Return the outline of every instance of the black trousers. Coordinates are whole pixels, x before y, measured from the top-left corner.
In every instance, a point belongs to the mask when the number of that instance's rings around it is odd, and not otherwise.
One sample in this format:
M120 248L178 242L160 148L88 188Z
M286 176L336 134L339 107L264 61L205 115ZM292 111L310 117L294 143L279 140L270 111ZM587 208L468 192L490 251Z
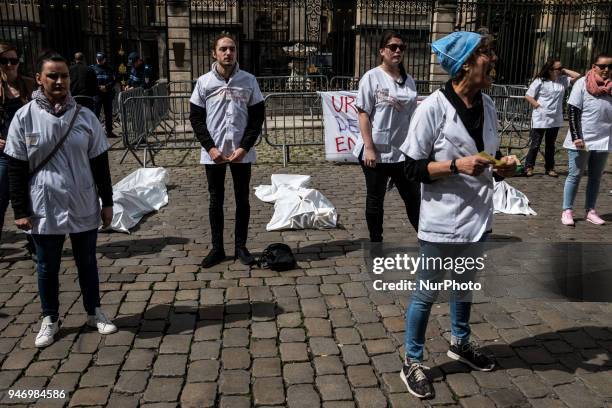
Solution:
M102 108L104 108L104 121L107 137L111 135L113 128L113 106L114 92L106 92L95 97L94 102L94 113L99 119Z
M554 128L548 128L540 129L532 128L530 134L530 144L528 153L526 158L525 165L526 168L531 168L535 167L535 162L542 140L545 139L545 171L553 170L555 166L554 158L555 154L555 145L559 127Z
M225 182L225 176L228 165L232 176L236 206L235 219L236 217L235 230L235 248L246 246L250 213L249 195L250 189L251 167L251 163L224 163L222 164L210 164L205 165L206 175L208 183L208 189L210 197L209 214L211 229L212 245L214 249L223 250L223 244L224 218L223 208L224 204Z
M376 163L376 168L365 167L362 160L361 166L365 176L366 184L366 209L365 214L371 242L382 242L384 210L384 200L387 188L388 180L391 179L397 188L400 195L405 205L406 213L411 224L416 231L418 231L418 227L420 204L420 183L415 183L408 180L403 173L404 163Z

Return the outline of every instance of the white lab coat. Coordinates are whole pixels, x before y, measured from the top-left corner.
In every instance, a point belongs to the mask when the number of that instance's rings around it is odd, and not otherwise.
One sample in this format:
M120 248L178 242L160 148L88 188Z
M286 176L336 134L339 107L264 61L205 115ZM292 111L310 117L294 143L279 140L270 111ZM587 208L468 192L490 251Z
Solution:
M534 98L540 105L540 107L532 110L532 128L539 129L559 127L563 127L563 101L565 93L571 82L571 78L565 75L559 77L556 81L548 80L544 81L540 78L536 78L531 84L526 93L526 95Z
M488 168L478 177L460 174L439 179L430 184L422 184L418 238L425 241L444 243L478 242L484 233L492 229L493 213L493 184L492 169ZM455 109L441 91L437 90L424 100L416 110L412 118L407 139L401 150L414 160L431 158L435 161L446 161L478 154L476 144L467 131ZM484 115L483 138L485 151L494 156L499 146L496 124L496 110L493 102L489 96L483 94Z
M210 71L198 79L190 100L191 103L206 109L206 126L216 146L224 155L228 156L239 147L247 125L248 117L248 107L258 103L264 100L255 77L245 71L240 70L237 65L228 82L216 71L216 62ZM251 148L240 163L253 163L256 158L255 148ZM214 164L207 151L202 147L200 164Z
M110 146L98 119L89 109L82 108L69 135L62 146L42 169L36 173L29 182L32 214L32 234L62 234L82 232L98 228L100 224L100 207L97 190L90 167L89 160L107 151ZM35 101L31 101L18 110L10 125L5 153L13 158L29 162L30 172L50 153L68 129L76 108L72 108L59 117L52 115L39 107Z
M582 110L581 120L583 139L586 146L589 151L603 151L612 152L612 96L608 95L598 96L593 96L586 90L585 83L585 76L577 80L574 85L568 101L568 103ZM567 149L577 150L571 138L571 133L569 128L563 146Z
M417 105L417 97L416 84L409 74L404 84L400 86L393 78L380 67L376 67L366 72L360 81L356 105L360 109L369 114L369 118L372 126L372 137L377 153L377 163L396 163L406 160L399 148L405 141L412 115ZM364 146L361 137L353 149L354 156L359 157Z

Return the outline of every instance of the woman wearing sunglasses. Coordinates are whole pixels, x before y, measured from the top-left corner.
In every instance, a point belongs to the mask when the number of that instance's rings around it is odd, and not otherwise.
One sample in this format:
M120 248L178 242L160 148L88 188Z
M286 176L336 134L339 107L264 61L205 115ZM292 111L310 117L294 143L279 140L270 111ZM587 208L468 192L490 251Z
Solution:
M29 101L34 87L34 79L20 75L19 70L19 61L17 52L17 48L13 45L5 42L0 42L0 157L0 238L1 236L5 213L9 203L8 157L4 153L5 144L9 126L16 111Z
M105 133L93 112L76 104L69 91L70 85L68 63L61 55L48 52L38 60L36 78L39 88L32 95L33 100L17 111L9 129L5 152L9 157L10 194L17 227L30 233L36 246L38 286L43 318L35 343L36 348L51 345L59 328L59 277L62 252L66 233L70 238L88 324L103 334L110 334L118 329L101 311L96 253L97 232L101 219L104 226L108 226L112 219L112 189L107 152L109 146ZM103 202L100 210L99 198Z
M420 197L420 184L408 181L403 174L403 164L405 157L399 149L406 138L411 117L417 105L417 92L414 80L405 70L402 63L406 46L401 36L394 31L384 31L379 46L381 64L365 73L360 81L357 100L358 115L361 140L356 145L352 153L359 158L365 176L366 186L366 209L365 214L371 242L381 242L383 238L384 199L389 179L395 184L405 205L407 216L414 229L418 228Z
M525 98L533 108L530 138L530 145L525 164L527 178L533 176L536 159L542 140L545 139L545 173L552 177L559 177L554 169L555 143L559 129L563 124L563 101L566 90L570 84L580 77L579 73L563 67L558 59L552 58L547 60L543 67L527 90Z
M569 123L570 127L563 146L568 150L569 161L568 176L564 185L563 208L561 219L562 224L568 226L574 226L573 211L574 203L581 177L588 165L588 178L585 201L586 221L596 225L602 225L606 222L598 215L595 209L601 180L609 154L612 150L612 55L602 54L596 58L591 70L587 72L586 76L577 80L572 90L568 101L569 109Z

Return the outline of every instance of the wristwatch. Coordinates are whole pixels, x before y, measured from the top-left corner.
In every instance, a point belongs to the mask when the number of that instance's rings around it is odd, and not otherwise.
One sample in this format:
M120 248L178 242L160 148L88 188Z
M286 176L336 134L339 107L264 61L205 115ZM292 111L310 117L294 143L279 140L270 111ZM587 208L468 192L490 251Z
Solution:
M459 171L456 165L456 159L453 159L450 164L450 170L453 175L459 174Z

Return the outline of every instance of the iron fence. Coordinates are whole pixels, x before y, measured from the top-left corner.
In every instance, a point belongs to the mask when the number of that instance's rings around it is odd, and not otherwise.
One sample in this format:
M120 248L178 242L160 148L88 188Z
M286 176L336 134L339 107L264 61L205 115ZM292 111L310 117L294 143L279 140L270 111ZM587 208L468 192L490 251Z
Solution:
M612 0L458 0L443 2L424 0L194 0L187 1L145 0L1 0L0 5L0 38L18 44L24 73L31 72L37 54L44 48L53 48L69 58L76 51L83 51L92 63L96 51L105 51L111 64L117 68L122 80L128 72L127 57L131 51L138 51L150 65L156 77L167 77L176 57L167 51L172 48L168 35L168 15L173 7L185 9L188 22L179 30L188 30L183 38L189 38L186 49L188 64L184 70L190 70L192 80L208 71L212 62L210 48L212 39L223 31L233 34L238 41L239 59L246 70L259 77L290 76L359 77L379 63L378 42L383 29L394 29L404 35L407 46L404 61L407 71L417 80L429 80L431 72L430 46L436 12L449 7L454 30L486 30L496 38L498 57L497 84L527 84L549 56L558 56L567 67L584 72L596 54L610 51L612 40ZM308 91L308 86L292 86L300 92Z
M589 68L593 57L602 52L609 52L612 44L612 0L546 0L457 0L456 29L474 31L484 28L495 37L498 57L496 77L499 84L527 84L539 71L548 57L560 58L564 65L582 73Z

